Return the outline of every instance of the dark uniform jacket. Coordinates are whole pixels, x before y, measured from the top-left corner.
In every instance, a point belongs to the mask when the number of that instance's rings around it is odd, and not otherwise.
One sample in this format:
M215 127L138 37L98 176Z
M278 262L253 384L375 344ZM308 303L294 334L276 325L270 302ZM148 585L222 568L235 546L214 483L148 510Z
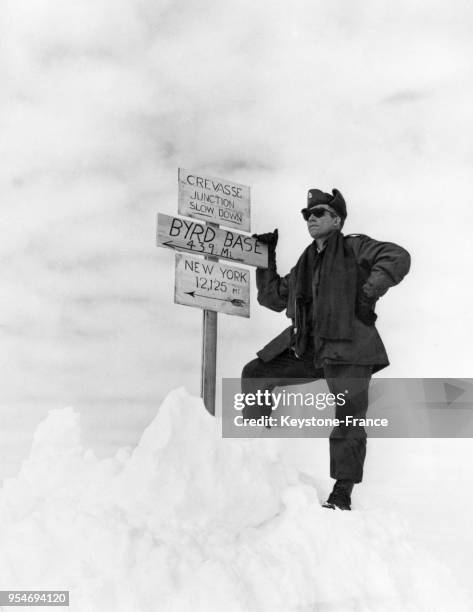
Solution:
M399 283L410 269L410 255L405 249L393 243L376 241L365 235L355 235L344 236L345 243L351 250L354 256L357 268L357 290L353 336L351 340L332 341L313 338L315 349L315 365L319 367L326 363L373 365L373 372L390 365L384 345L374 324L375 319L374 308L377 299L386 293L389 288ZM295 334L310 333L310 326L301 325L302 309L296 298L296 264L286 276L282 277L277 273L276 263L274 259L269 262L268 269L257 268L256 277L259 303L279 313L286 308L286 314L293 323L256 354L265 362L270 361L285 350L294 346ZM323 294L317 298L323 301Z

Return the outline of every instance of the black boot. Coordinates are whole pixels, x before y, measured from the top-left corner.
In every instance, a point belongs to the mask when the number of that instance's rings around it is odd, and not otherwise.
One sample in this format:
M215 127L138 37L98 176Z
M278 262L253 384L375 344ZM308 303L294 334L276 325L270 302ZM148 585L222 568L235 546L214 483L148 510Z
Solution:
M337 480L333 488L332 492L329 496L327 501L321 505L325 508L345 510L351 510L351 495L354 485L353 481L345 480Z

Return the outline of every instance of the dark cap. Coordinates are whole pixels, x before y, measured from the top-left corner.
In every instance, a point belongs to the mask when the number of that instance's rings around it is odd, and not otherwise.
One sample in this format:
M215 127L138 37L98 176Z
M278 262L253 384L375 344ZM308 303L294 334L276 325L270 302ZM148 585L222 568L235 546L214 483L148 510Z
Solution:
M337 189L333 189L331 194L323 192L318 189L311 189L308 191L307 202L307 208L302 210L308 210L318 205L324 204L329 206L344 220L347 216L346 203L341 193Z

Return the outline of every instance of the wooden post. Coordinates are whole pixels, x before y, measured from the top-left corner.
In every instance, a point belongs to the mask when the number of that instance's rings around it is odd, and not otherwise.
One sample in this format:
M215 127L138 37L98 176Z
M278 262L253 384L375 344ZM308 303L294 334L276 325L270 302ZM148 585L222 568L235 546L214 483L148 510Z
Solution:
M217 312L203 309L203 328L202 351L201 388L201 394L206 408L209 413L215 416L216 375L217 332L217 320L218 314Z
M207 410L211 415L215 416L216 378L217 337L217 331L218 313L214 311L203 309L202 348L201 371L201 397L203 398L204 404ZM218 257L206 256L205 259L218 262ZM208 222L205 224L218 228L219 224Z
M219 262L220 258L260 267L267 267L267 247L258 243L255 239L238 231L220 230L219 223L244 232L250 232L250 187L215 177L203 176L199 173L178 168L178 214L188 218L187 223L181 218L158 214L157 245L163 247L190 252L213 262ZM244 269L223 264L205 266L199 259L185 253L177 253L175 259L176 270L174 298L175 303L202 308L203 314L201 365L201 387L200 394L209 413L215 416L217 336L217 311L232 315L250 317L250 292L249 273ZM200 221L206 222L205 236ZM216 310L205 309L211 303ZM208 196L217 196L215 201ZM214 202L210 206L204 202ZM211 226L217 231L209 231ZM230 282L222 282L226 277Z

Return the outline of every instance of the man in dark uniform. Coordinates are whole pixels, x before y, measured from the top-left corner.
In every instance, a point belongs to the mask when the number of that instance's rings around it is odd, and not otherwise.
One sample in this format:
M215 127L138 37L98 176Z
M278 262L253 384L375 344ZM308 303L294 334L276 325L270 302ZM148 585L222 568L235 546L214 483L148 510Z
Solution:
M336 405L335 417L343 421L347 415L364 419L368 406L368 389L371 375L389 364L384 346L374 324L377 316L374 311L376 301L391 287L399 283L410 269L409 252L396 244L376 241L365 235L343 235L341 231L347 215L345 200L339 190L333 189L331 194L312 188L308 193L307 206L301 211L313 241L304 251L290 273L283 277L277 273L275 252L279 231L256 235L259 241L268 245L269 265L267 269L257 269L256 276L259 303L277 312L284 310L293 323L256 354L258 358L245 365L242 374L242 393L253 393L325 377L331 394L344 393L345 405ZM354 484L361 482L366 451L366 433L363 427L340 425L330 433L330 474L336 481L328 499L323 505L329 508L351 510L351 495ZM243 418L271 416L272 404L244 407Z

